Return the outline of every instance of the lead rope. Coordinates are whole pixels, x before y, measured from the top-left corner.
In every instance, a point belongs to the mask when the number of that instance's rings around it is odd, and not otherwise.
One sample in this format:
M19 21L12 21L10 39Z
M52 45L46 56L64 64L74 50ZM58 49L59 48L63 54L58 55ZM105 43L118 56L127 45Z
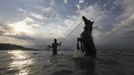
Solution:
M66 39L66 38L70 36L81 24L83 21L83 20L70 32L62 41L62 44Z

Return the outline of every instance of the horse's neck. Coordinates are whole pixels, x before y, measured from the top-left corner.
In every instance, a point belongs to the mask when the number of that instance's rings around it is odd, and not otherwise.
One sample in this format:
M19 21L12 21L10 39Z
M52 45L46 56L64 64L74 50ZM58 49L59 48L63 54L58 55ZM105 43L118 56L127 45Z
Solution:
M81 35L82 38L87 37L91 37L91 32L83 31L83 33Z
M92 32L93 31L88 29L83 31L85 32L83 33L87 34L91 34Z

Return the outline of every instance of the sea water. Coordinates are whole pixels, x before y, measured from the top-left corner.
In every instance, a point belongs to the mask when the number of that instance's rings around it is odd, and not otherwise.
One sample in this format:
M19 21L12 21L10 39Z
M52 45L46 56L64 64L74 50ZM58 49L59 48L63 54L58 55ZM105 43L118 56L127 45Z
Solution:
M15 50L4 50L0 51L0 75L133 75L134 73L134 50L98 50L97 53L98 54L96 59L95 59L88 57L82 56L84 55L80 52L75 50L73 51L58 51L58 55L57 55L53 57L51 51L33 51Z

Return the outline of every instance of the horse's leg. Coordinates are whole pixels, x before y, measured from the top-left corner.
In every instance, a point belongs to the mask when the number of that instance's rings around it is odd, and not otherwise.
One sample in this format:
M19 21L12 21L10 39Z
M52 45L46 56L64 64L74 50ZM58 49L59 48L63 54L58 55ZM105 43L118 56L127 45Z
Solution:
M84 54L84 49L83 42L81 42L81 50Z
M90 50L89 46L87 42L85 42L83 43L85 54L85 56L90 56Z

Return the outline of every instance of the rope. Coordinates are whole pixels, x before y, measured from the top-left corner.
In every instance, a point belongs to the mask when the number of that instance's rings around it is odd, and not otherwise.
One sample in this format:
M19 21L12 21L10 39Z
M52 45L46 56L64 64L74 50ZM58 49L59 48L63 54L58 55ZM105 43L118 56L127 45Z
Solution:
M83 21L82 21L69 33L62 41L63 43L66 39L68 37L80 26Z

